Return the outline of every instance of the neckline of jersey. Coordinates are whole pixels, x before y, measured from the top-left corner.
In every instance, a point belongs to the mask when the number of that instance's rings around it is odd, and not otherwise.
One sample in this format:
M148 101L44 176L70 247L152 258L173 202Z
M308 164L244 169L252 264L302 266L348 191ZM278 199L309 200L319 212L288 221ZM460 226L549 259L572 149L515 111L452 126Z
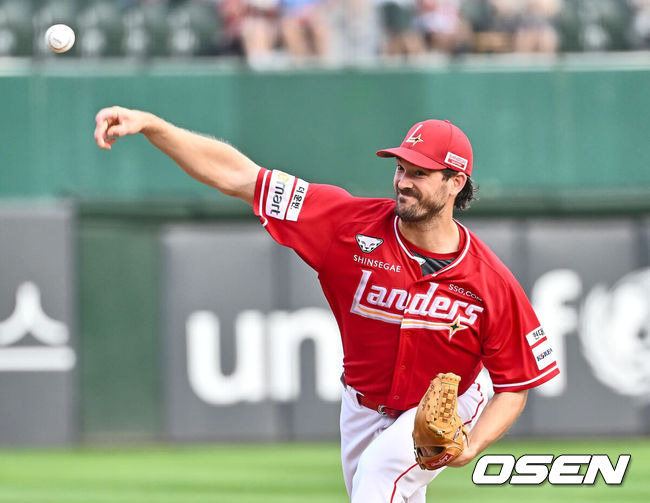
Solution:
M454 220L454 221L459 231L459 236L460 238L459 245L456 251L448 253L435 253L429 250L424 249L410 242L401 232L397 224L396 227L400 239L411 252L415 254L416 253L422 256L438 260L443 260L452 259L458 257L461 252L465 247L466 239L465 233L459 223Z
M469 232L466 227L456 220L453 220L459 229L461 236L461 243L455 259L450 264L430 275L431 277L439 275L455 267L460 264L469 250L470 242L470 237ZM398 217L396 214L393 221L393 224L395 235L399 244L405 253L413 260L419 263L418 259L409 249L404 243L406 240L401 234L398 228Z

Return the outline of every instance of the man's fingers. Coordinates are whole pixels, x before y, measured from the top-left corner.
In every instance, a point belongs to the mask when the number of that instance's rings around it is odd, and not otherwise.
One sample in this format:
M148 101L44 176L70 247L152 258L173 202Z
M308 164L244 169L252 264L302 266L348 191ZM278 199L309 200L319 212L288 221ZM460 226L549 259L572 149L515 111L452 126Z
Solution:
M126 129L125 125L121 124L116 124L118 125L113 125L108 128L106 132L106 136L110 139L111 138L115 138L126 135Z
M99 111L96 116L96 122L98 125L103 121L118 120L120 115L120 111L119 107L108 107L110 108L105 108Z
M94 133L94 137L96 142L99 147L104 148L108 148L107 146L108 134L107 136L108 124L105 120L104 122L99 123L96 128Z
M100 110L96 116L96 127L94 135L97 145L101 148L106 149L110 149L112 144L115 142L115 138L126 134L126 129L120 120L120 109L117 107L111 107Z
M105 131L105 127L98 125L95 130L94 134L94 138L97 144L100 148L107 148L106 143Z

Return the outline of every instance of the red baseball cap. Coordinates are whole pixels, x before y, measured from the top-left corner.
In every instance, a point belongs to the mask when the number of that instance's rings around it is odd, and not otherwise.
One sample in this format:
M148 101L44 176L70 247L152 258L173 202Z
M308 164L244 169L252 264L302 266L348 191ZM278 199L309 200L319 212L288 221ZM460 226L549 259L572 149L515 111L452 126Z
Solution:
M450 169L471 175L473 162L473 155L471 145L466 135L456 126L447 120L435 120L431 119L420 122L411 127L400 147L391 148L377 151L377 155L381 157L399 157L420 167L433 170Z

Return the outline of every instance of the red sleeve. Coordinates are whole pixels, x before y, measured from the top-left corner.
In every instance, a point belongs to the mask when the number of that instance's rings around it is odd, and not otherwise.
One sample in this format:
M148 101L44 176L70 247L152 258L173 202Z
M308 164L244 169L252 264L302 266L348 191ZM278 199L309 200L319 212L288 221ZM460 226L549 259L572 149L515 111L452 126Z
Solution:
M319 270L339 225L343 223L346 209L354 199L349 193L339 187L310 183L280 171L262 169L258 175L253 206L255 214L259 216L264 227L277 242L293 249L315 270Z
M495 392L510 392L519 391L535 387L551 379L559 373L555 354L531 305L523 290L514 278L510 276L511 281L506 283L502 289L497 289L494 298L495 302L488 317L487 335L483 344L483 363L490 373Z

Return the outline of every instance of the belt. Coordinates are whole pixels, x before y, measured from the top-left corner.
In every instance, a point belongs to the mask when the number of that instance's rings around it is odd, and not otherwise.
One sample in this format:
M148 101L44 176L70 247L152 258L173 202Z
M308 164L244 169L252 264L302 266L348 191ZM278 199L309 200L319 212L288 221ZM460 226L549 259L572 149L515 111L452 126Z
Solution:
M361 393L357 392L356 395L357 400L360 405L369 409L377 412L381 415L394 419L398 418L405 411L397 409L387 407L384 405L378 404L370 400ZM344 374L341 374L341 381L344 386L347 386Z

